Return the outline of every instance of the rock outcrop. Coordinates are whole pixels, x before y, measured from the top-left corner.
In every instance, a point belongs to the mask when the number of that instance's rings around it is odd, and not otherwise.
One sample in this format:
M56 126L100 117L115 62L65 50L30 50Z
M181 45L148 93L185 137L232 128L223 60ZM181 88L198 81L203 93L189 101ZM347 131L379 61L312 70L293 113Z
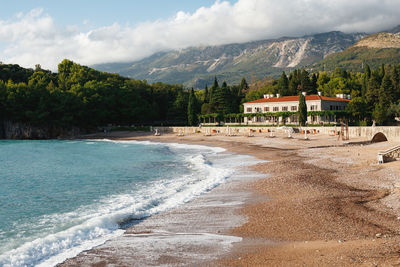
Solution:
M0 121L0 139L44 139L67 138L72 138L78 136L81 130L75 127L69 129L65 128L47 125L38 126L32 125L28 123L14 122L6 120Z

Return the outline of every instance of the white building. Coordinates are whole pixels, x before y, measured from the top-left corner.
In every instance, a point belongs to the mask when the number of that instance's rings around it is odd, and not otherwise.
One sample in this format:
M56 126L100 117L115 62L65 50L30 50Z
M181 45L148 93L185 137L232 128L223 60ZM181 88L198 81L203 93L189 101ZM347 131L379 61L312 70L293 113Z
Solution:
M271 95L264 95L264 98L242 104L244 105L244 113L260 113L260 114L251 118L244 117L244 122L247 124L271 124L282 123L283 118L269 115L267 113L285 112L297 112L299 104L299 96L288 96L280 97L278 93L277 96ZM338 95L335 97L329 97L323 96L319 93L318 95L307 95L304 93L306 99L307 111L344 111L350 100L350 96L344 95ZM335 121L335 117L332 115L310 115L307 120L308 124L317 124L330 123ZM297 114L291 114L289 117L285 118L285 123L293 124L297 124L298 122ZM266 113L263 117L262 113Z

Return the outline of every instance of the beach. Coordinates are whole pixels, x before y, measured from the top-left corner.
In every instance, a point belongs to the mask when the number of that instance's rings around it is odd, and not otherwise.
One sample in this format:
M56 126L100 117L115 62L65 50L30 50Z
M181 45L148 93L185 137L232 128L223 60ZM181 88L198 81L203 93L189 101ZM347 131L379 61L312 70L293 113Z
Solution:
M161 136L117 132L94 137L124 140L144 140L206 145L225 148L228 152L255 157L264 161L248 167L232 181L222 185L195 200L176 209L153 216L128 228L124 235L66 261L60 266L73 266L80 265L95 266L162 265L183 266L187 265L254 266L312 266L316 265L331 266L374 266L378 265L389 266L400 264L400 177L400 163L394 162L377 165L377 152L395 146L394 142L368 143L360 139L353 139L348 142L337 141L337 137L319 134L311 135L305 141L303 135L295 134L291 139L280 133L271 139L260 133L253 137L216 135L207 137L200 134L180 136L165 133Z

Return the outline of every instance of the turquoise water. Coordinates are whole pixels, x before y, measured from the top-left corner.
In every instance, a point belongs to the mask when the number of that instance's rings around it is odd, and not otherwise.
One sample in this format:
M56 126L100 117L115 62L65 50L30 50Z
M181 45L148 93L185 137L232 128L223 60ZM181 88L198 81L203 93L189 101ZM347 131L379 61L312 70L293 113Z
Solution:
M130 141L118 142L100 141L0 141L0 266L53 265L75 255L81 251L100 244L109 239L122 233L121 225L170 209L191 200L222 182L233 173L232 165L236 164L230 159L228 165L217 158L224 149L172 144L162 144Z

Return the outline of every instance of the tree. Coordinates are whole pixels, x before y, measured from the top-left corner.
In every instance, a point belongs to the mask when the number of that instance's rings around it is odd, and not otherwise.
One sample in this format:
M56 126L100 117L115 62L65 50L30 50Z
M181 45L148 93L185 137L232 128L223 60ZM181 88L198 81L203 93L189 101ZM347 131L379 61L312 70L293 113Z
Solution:
M226 82L224 81L221 87L222 100L221 105L221 109L220 107L221 112L218 113L226 114L233 113L233 106L234 100L228 87Z
M188 125L190 126L194 126L198 124L197 112L196 110L198 103L197 105L197 100L195 95L194 92L193 87L190 92L189 98L187 111Z
M398 119L400 116L400 103L392 103L388 110L388 115L393 119L397 117Z
M375 104L379 102L379 89L381 85L381 83L379 79L379 76L376 71L371 72L371 76L368 82L368 89L365 95L368 106L369 106L372 110L375 105Z
M317 85L318 77L320 75L318 75L314 73L313 72L311 79L311 85L312 91L310 92L314 94L317 93L318 83Z
M301 126L305 126L307 121L307 109L305 97L304 95L300 93L299 96L299 101L298 114L299 122Z
M330 81L330 78L326 72L322 72L318 77L317 82L318 87L317 90L323 92L324 90L325 85Z
M383 124L387 121L388 117L387 109L382 103L378 103L375 107L372 114L373 119L377 122L378 125L385 125Z
M386 106L388 106L395 101L396 94L392 81L388 72L387 71L384 77L383 77L381 86L379 92L379 101L387 103Z
M285 72L282 72L282 74L278 80L277 84L278 88L278 92L279 92L281 96L285 96L289 95L289 81L287 77Z
M289 95L298 95L300 84L300 71L298 70L294 70L289 76Z
M248 90L249 87L247 82L245 78L243 77L239 86L238 95L239 98L242 98L244 96L244 92Z
M300 74L300 88L302 92L312 93L313 91L313 89L311 81L309 77L309 73L304 69L303 69Z
M352 116L354 118L359 121L363 120L367 117L368 107L365 101L362 97L354 97L347 106L346 109Z
M364 74L363 79L361 92L362 96L365 96L368 90L368 82L371 76L371 72L370 68L368 64L366 64L364 68Z
M221 96L220 89L217 79L215 75L214 80L212 87L210 88L209 97L210 101L209 99L210 109L211 113L217 112L217 107L218 107Z
M204 96L203 103L209 103L209 94L208 87L206 84L204 91Z

